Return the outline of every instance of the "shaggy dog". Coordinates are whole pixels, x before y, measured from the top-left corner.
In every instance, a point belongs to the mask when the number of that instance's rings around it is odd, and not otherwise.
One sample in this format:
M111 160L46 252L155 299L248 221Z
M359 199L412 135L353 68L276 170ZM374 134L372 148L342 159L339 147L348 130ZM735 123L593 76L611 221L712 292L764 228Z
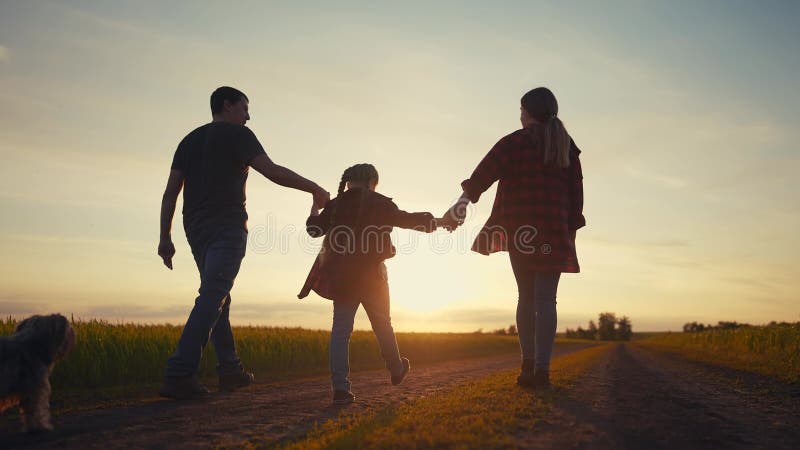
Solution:
M29 432L48 431L53 429L50 418L49 402L51 390L49 377L56 362L62 358L75 346L75 334L67 319L59 314L45 316L35 315L24 320L17 325L13 335L0 337L0 413L19 404L24 430Z

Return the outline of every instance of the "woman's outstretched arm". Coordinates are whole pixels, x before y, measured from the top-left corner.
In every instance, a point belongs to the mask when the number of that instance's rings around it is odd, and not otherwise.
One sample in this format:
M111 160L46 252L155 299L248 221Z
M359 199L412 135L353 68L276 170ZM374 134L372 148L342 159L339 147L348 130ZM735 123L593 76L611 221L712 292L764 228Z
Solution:
M507 149L509 138L505 137L497 142L481 161L468 179L461 183L463 191L460 197L448 210L439 221L440 226L452 231L458 226L462 224L466 217L466 208L470 201L476 203L480 197L491 185L502 177L508 164Z
M500 179L504 174L508 165L508 154L507 149L509 142L509 138L505 137L498 141L481 161L468 179L465 180L460 184L464 191L462 198L465 197L473 203L477 203L480 197L492 184Z

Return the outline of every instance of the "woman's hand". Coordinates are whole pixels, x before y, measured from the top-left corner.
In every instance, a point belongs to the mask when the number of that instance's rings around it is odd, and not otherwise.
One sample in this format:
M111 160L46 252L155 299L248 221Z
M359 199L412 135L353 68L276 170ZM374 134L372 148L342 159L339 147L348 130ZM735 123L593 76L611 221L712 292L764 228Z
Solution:
M452 233L461 224L447 215L444 217L435 219L436 227L439 228L443 228Z
M452 232L465 221L467 205L469 204L469 200L464 193L445 213L442 218L437 219L437 226L440 226Z

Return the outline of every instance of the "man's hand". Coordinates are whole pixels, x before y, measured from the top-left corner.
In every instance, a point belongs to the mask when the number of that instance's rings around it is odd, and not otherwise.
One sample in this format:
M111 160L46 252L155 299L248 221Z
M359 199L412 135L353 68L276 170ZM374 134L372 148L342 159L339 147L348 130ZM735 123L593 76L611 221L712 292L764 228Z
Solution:
M171 270L173 269L172 258L176 252L175 248L171 239L166 240L161 240L158 247L158 254L162 259L165 266Z
M319 216L320 214L319 210L320 211L317 207L315 202L314 201L310 210L310 216Z
M177 198L181 191L184 183L184 177L182 171L175 169L171 169L162 201L160 217L160 242L158 248L158 255L162 257L164 264L172 271L172 258L175 253L175 249L171 239L171 230L173 217L176 206Z
M318 209L324 208L326 203L330 200L330 193L324 189L319 187L312 193L313 197L314 207Z

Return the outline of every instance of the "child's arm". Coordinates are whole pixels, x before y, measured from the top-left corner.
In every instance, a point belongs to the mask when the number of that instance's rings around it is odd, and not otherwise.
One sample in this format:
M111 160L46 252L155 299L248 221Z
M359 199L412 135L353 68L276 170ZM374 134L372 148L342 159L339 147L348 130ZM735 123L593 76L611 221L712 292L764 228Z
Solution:
M331 212L334 200L328 202L320 214L319 211L313 204L312 206L310 214L306 222L306 232L312 237L320 237L326 234L330 227Z
M392 207L389 215L391 216L390 225L422 232L430 233L436 230L437 226L437 222L433 215L429 212L420 212L410 213L399 209L396 205L392 203Z

